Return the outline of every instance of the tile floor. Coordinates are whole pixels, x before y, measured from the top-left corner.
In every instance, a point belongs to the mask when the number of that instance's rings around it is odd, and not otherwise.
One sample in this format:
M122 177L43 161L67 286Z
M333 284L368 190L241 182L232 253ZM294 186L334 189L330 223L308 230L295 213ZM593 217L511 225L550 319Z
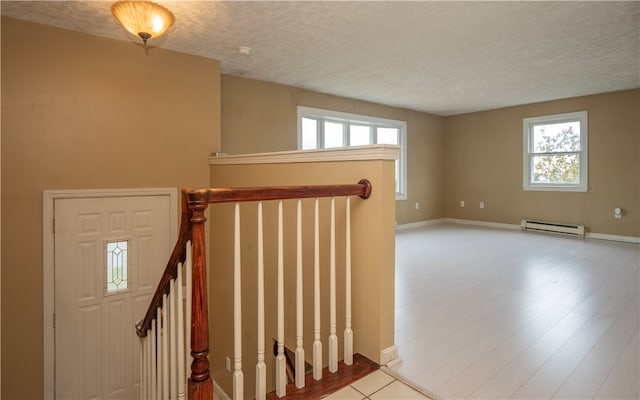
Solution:
M378 400L430 399L430 398L397 379L391 374L385 371L385 369L381 369L372 373L344 388L328 396L323 398L323 400L361 400L365 399Z

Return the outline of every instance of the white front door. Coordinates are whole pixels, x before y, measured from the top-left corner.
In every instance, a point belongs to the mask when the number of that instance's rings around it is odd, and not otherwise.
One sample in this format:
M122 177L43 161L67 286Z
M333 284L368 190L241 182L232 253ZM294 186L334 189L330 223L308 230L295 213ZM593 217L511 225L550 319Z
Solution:
M54 204L55 288L55 396L57 400L78 399L128 399L139 398L139 349L134 327L135 322L143 317L172 249L172 205L169 196L137 196L100 198L56 199Z

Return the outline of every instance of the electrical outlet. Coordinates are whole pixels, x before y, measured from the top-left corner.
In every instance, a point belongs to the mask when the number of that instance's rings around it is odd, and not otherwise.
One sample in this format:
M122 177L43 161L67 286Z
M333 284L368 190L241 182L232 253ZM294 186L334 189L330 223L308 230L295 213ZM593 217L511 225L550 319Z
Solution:
M621 219L622 217L622 209L618 207L614 209L614 218L617 219Z
M226 370L229 372L231 372L231 361L229 356L226 356Z
M466 201L462 200L460 202L460 207L464 207L463 208L465 207L465 202Z
M419 204L417 201L415 204L415 209L418 210L419 208Z
M486 208L485 207L485 202L481 201L479 207L482 209Z

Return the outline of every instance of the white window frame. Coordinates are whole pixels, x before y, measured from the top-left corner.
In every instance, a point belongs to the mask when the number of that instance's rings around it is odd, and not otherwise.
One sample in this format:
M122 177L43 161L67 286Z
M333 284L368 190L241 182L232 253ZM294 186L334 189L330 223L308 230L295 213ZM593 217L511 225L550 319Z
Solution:
M399 171L398 175L399 179L398 186L399 190L396 193L396 200L407 200L406 151L406 121L388 119L362 115L315 108L303 106L297 106L297 115L298 149L302 150L302 118L315 119L318 123L318 128L316 140L317 149L324 148L324 136L323 132L324 126L323 122L326 121L342 123L344 125L343 134L343 139L344 147L349 147L349 128L351 124L369 126L370 128L371 142L376 144L376 132L374 128L380 127L398 129L399 133L398 138L400 149L400 154L398 162Z
M527 118L523 118L523 189L533 191L555 191L578 192L586 192L588 189L588 115L587 111L575 112ZM541 125L576 121L580 122L580 152L570 152L571 154L578 153L580 161L580 184L552 183L536 183L532 182L532 164L534 156L542 154L564 154L560 152L548 153L533 153L533 130L535 126Z

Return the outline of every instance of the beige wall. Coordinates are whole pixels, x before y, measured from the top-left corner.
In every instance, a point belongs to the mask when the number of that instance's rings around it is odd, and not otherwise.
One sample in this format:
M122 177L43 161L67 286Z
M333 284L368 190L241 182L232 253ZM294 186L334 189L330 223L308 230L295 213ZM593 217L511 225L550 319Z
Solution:
M231 154L244 154L291 150L297 150L297 109L298 105L390 119L407 121L407 161L408 199L396 202L396 219L398 224L403 224L444 217L444 149L443 118L439 116L362 101L319 93L288 86L222 74L222 151ZM419 203L419 210L415 208L415 202Z
M373 188L372 196L365 201L355 197L351 199L352 221L352 270L354 351L380 363L380 351L394 345L395 228L393 214L395 203L394 162L377 160L320 163L241 165L212 166L212 185L222 187L233 185L250 186L328 184L356 183L364 176L371 181ZM225 370L225 356L233 358L232 305L233 291L233 204L217 204L212 206L211 219L214 223L210 244L212 250L209 259L211 265L210 286L210 320L228 329L212 329L212 346L211 369L215 379L230 395L231 391L231 374ZM243 304L243 366L245 377L245 398L250 398L254 392L256 353L256 246L256 204L248 204L241 207ZM265 271L267 324L266 329L267 351L266 357L268 385L273 385L273 373L272 338L276 338L277 248L277 202L270 201L264 204ZM285 341L288 348L295 349L295 278L296 254L295 243L296 201L284 201L285 285ZM307 361L312 360L313 321L313 199L303 200L303 248L305 313L304 318L304 343ZM323 360L326 367L328 361L327 346L329 319L328 303L329 295L329 198L320 201L320 244L322 320L321 337L323 344ZM342 360L344 321L344 226L344 199L339 197L336 201L336 216L337 333L339 340L339 355Z
M43 395L43 356L42 191L48 189L208 186L209 182L207 155L219 149L220 89L219 61L153 48L147 53L137 44L87 35L2 17L2 191L2 399L41 399Z
M230 154L254 153L297 149L296 109L299 105L407 121L408 167L408 199L396 203L396 220L399 225L445 217L514 224L526 217L585 224L590 232L629 236L640 236L639 175L639 91L635 90L581 97L448 117L443 117L309 91L292 87L222 74L222 150ZM589 191L585 193L535 192L522 190L522 118L535 116L580 111L589 110ZM613 210L618 206L624 210L622 220L613 220ZM486 209L479 209L480 200L486 203ZM465 200L466 208L459 207L460 200Z
M446 153L445 157L446 185L446 217L514 224L519 224L520 218L537 218L547 220L584 224L591 232L629 236L640 236L640 90L630 90L520 106L448 117L445 121ZM584 193L525 191L522 188L522 118L588 110L589 174L589 190ZM617 206L623 209L623 219L614 220L614 210ZM486 201L486 209L479 209L479 201ZM466 208L459 207L460 200L465 200Z

